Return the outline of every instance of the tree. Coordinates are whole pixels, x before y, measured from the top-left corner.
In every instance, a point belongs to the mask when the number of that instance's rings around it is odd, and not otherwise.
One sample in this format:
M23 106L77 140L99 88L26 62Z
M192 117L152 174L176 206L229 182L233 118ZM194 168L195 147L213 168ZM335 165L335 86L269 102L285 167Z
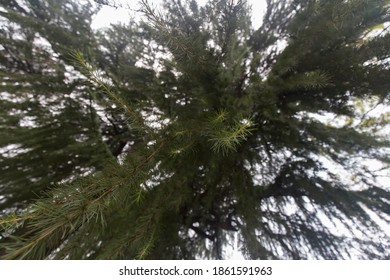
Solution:
M227 245L234 236L238 237L244 257L256 259L348 258L355 256L363 258L388 258L389 235L375 222L375 217L389 222L390 208L390 192L381 182L379 177L388 174L389 144L387 133L388 115L373 116L371 107L387 106L389 95L389 1L337 0L268 1L262 26L255 31L250 24L250 8L246 2L229 0L211 1L201 7L194 1L166 1L161 13L144 0L139 7L146 21L115 26L92 35L85 26L86 37L95 49L80 49L80 44L68 44L65 50L74 49L71 55L76 74L78 98L60 108L57 123L65 123L76 116L80 118L79 127L97 146L92 146L83 138L73 146L54 130L53 151L64 145L64 152L73 147L83 160L73 163L64 175L50 174L37 184L46 193L28 205L10 208L25 198L12 199L19 189L36 181L35 177L20 176L25 182L16 180L15 171L11 165L6 170L7 177L1 183L5 215L1 216L3 258L131 259L136 258L163 259L225 258ZM2 157L2 164L20 157L21 170L31 170L30 152L45 149L47 133L39 123L22 128L15 126L21 117L2 115L10 129L4 144L20 143L14 156ZM38 84L11 82L17 71L2 67L7 94L21 94L39 89ZM13 103L6 96L1 99L8 111L23 105L35 114L41 110L52 116L58 110L51 104L19 100ZM34 20L49 29L48 15L58 19L68 7L63 0L63 6L48 1L48 11L42 17ZM11 22L22 22L32 18L16 7L1 5L7 9L0 14ZM12 62L9 44L19 51L21 42L13 38L2 42L2 61ZM73 17L88 23L89 12L74 4ZM67 100L52 89L54 82L47 81L47 99ZM88 165L92 173L75 176L75 166ZM75 128L65 126L65 135L78 135ZM20 137L26 131L40 131L27 139ZM42 145L26 151L28 140ZM53 54L47 56L61 70L61 64ZM52 39L49 32L45 35L51 43L63 39L62 35ZM332 231L332 225L351 234L338 234ZM376 161L379 171L366 164L367 160ZM48 190L47 180L58 182ZM55 163L51 157L41 156L50 164ZM47 64L38 59L37 66ZM66 32L67 24L58 31ZM36 74L42 80L43 71ZM89 106L82 108L87 98ZM61 88L66 84L62 77Z
M76 174L80 174L91 171L92 167L98 168L105 154L103 149L97 147L102 146L93 110L90 106L89 94L77 76L70 76L68 66L64 61L70 50L83 46L82 51L86 52L93 47L93 38L90 28L91 16L94 12L90 6L81 6L69 1L30 1L21 6L18 1L5 1L2 5L1 49L0 53L1 65L1 136L0 145L3 149L1 155L2 175L0 179L0 194L4 199L0 209L14 207L18 208L54 183L69 179Z

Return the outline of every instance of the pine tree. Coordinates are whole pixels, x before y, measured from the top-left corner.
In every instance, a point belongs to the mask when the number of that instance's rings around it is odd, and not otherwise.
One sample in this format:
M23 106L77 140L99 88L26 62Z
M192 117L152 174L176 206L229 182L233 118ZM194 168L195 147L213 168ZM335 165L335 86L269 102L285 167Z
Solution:
M4 259L163 259L226 258L228 245L237 237L243 256L252 259L362 258L371 259L387 259L390 244L388 235L376 220L390 221L390 193L380 176L389 176L388 104L389 98L389 2L381 0L298 0L267 1L267 8L261 28L252 29L250 6L243 0L210 1L203 7L194 1L165 1L162 12L142 0L139 11L146 21L113 26L92 35L88 25L92 11L74 4L71 14L65 1L47 1L48 9L38 9L40 17L28 15L21 6L2 4L1 17L29 28L31 36L37 36L37 30L44 30L54 52L35 54L33 40L20 40L2 27L2 86L3 130L2 145L13 145L14 153L2 151L1 165L6 166L0 187L3 203L1 243ZM33 152L41 156L40 165L63 166L73 147L78 156L63 172L36 165ZM83 20L82 30L84 38L65 39L75 19ZM75 84L70 88L63 77L65 62L73 61ZM34 125L20 126L21 119L35 114ZM46 192L31 202L34 184ZM45 121L57 123L65 132L45 127ZM38 94L43 92L52 103L40 101ZM29 80L21 80L18 73L28 73ZM51 24L54 19L61 23L67 19L70 25ZM87 175L80 172L84 164L91 171ZM66 127L75 117L79 126ZM30 73L19 65L32 64ZM76 95L70 99L63 96L63 91ZM32 11L38 1L28 1ZM19 196L21 188L29 198ZM382 107L382 114L372 114ZM14 52L22 54L13 59Z

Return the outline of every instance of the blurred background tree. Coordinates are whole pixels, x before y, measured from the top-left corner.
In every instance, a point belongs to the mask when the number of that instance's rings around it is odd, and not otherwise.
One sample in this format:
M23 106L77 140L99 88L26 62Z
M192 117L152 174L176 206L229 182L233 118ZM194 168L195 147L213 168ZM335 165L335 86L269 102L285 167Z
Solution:
M252 259L364 258L369 259L388 259L390 239L385 229L390 217L389 173L388 103L389 99L389 2L381 0L332 0L268 1L262 26L256 30L251 26L251 7L244 1L224 0L210 1L202 7L195 1L165 1L161 11L142 0L137 8L144 20L114 25L98 31L91 30L91 19L99 10L98 3L86 1L2 0L0 8L0 88L1 92L0 183L0 255L6 259L30 258L109 259L162 259L227 258L232 242L236 241L243 256Z

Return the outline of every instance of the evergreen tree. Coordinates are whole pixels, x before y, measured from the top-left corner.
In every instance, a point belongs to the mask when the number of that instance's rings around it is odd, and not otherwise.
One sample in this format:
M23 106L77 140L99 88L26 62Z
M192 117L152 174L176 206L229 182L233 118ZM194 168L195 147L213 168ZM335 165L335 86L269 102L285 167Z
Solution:
M0 52L1 72L1 129L0 146L2 150L0 157L2 168L2 175L0 179L0 195L3 200L0 209L6 209L10 207L25 208L23 204L36 198L42 190L52 187L52 183L70 179L77 175L102 167L101 160L106 156L101 144L101 137L98 133L95 113L90 100L90 94L85 90L85 86L74 73L70 73L69 64L64 63L70 50L78 48L86 53L95 44L90 27L91 17L94 12L91 6L80 6L70 1L7 1L2 1L1 20L1 47Z
M389 2L382 0L267 0L267 7L262 26L255 31L251 25L251 9L244 0L218 0L200 6L194 1L166 1L161 13L144 0L139 11L144 14L145 22L120 25L93 34L89 28L92 6L77 5L72 1L31 1L27 10L12 1L2 5L1 16L9 24L1 29L2 124L2 144L10 149L2 151L1 164L5 166L0 186L4 214L0 220L3 230L0 238L4 259L120 259L163 259L226 258L228 244L237 237L243 255L250 259L363 258L388 258L389 236L375 220L390 221L390 194L380 177L388 175L389 153L387 104L389 100ZM64 77L69 51L73 49L72 59L75 69L71 82ZM42 35L51 45L52 51L48 52L38 48L32 38ZM31 192L46 190L32 203ZM372 115L381 105L385 114ZM376 163L376 170L367 163Z

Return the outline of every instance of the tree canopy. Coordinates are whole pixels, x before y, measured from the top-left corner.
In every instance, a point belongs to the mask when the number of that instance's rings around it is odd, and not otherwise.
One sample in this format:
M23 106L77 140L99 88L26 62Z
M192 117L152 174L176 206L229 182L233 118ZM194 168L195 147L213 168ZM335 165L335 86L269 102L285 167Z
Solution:
M248 259L338 259L342 258L389 259L390 238L385 226L390 220L389 159L390 19L389 0L267 0L262 25L257 29L251 25L251 16L256 13L245 0L210 0L203 6L192 0L165 1L162 7L155 7L146 0L140 0L137 10L143 20L132 19L126 24L118 24L96 31L91 29L92 18L107 1L36 0L0 1L0 168L0 257L6 259L222 259L228 257L231 244L237 242L241 254Z

